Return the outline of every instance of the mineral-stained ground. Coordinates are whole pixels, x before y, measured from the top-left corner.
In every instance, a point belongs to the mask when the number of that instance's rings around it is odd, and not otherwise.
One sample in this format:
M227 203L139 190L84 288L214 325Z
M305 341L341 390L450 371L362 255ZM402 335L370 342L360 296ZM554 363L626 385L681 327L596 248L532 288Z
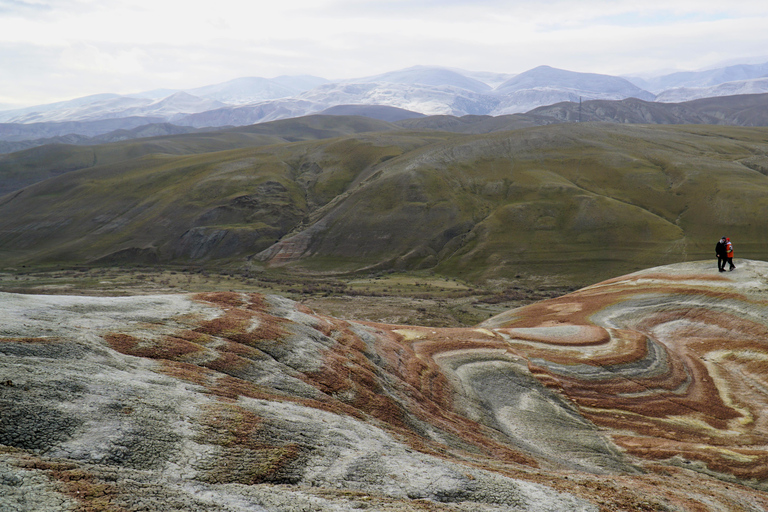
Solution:
M768 263L742 260L734 272L718 273L714 262L685 263L651 269L593 285L570 294L509 311L472 328L435 328L347 321L321 315L279 296L230 292L122 297L96 297L0 293L0 511L322 511L326 510L439 511L763 511L768 509Z

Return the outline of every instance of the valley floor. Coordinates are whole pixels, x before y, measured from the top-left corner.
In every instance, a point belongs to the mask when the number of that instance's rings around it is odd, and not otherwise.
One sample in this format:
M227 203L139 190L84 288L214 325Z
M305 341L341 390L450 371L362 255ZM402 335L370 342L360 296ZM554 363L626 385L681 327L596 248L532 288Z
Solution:
M512 281L499 280L480 284L423 273L383 273L347 276L302 275L283 273L254 273L234 271L149 267L131 268L78 267L58 270L19 268L0 270L0 291L18 293L117 296L169 293L193 293L215 291L233 291L247 293L274 293L302 303L318 313L343 319L440 327L464 327L474 325L506 310L573 291L576 287L556 282L527 279Z

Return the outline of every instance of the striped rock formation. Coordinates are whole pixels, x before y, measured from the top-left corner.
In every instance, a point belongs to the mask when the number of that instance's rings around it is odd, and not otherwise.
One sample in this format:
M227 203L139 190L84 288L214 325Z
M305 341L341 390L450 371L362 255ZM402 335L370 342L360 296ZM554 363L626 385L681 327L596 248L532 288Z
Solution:
M474 328L445 329L352 322L317 315L301 305L279 297L233 293L105 298L0 294L0 510L237 510L573 510L762 511L768 508L768 263L741 260L736 271L720 275L712 262L687 263L649 269L499 315Z

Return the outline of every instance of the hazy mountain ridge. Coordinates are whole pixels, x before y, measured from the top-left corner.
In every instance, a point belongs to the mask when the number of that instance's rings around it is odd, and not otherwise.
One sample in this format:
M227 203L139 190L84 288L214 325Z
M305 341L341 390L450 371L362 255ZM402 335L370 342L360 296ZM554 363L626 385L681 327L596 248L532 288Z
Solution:
M420 66L369 77L331 82L317 77L240 78L228 82L181 91L154 91L124 96L105 94L52 104L0 112L0 123L39 123L81 121L143 116L153 123L166 122L199 128L242 125L313 114L337 105L349 104L394 106L428 115L501 115L527 112L535 108L565 101L594 100L621 100L632 97L652 101L658 95L661 101L681 102L697 98L717 95L764 92L765 84L757 78L765 77L766 66L733 66L719 70L670 75L665 83L662 76L654 80L654 93L637 86L642 81L606 75L568 71L541 66L515 76ZM94 135L76 131L68 133L30 135L31 139L70 134ZM116 126L128 130L136 126Z
M654 95L640 88L623 78L591 73L580 73L558 69L547 66L541 66L520 74L499 85L495 90L498 93L515 92L523 90L533 90L540 88L564 89L582 93L586 95L613 96L602 99L622 99L628 97L636 97L640 99L652 100Z
M269 79L257 77L247 77L234 79L223 83L185 90L188 94L229 104L242 104L258 102L298 95L305 91L316 87L326 82L326 79L307 75L290 77L286 76Z
M70 135L81 135L87 137L92 137L117 130L124 129L133 129L145 125L163 122L162 118L142 117L129 117L125 118L102 119L91 121L74 121L43 123L0 123L0 140L12 142L17 142Z
M82 122L131 117L145 117L168 121L181 114L195 113L222 107L223 103L213 100L199 98L183 92L178 92L157 100L124 96L112 97L97 100L92 102L75 104L67 103L57 108L42 112L25 110L24 114L11 118L13 123L26 124L46 122L66 122L77 121ZM4 118L0 112L0 119Z
M743 126L768 126L768 94L756 94L714 97L679 103L650 102L634 98L622 100L582 100L573 93L554 91L550 97L551 105L534 109L525 114L473 115L427 115L394 106L361 104L338 104L317 112L324 115L355 115L393 122L407 129L443 130L461 133L484 133L564 122L591 121L622 123L657 124L709 124ZM160 122L153 118L126 118L124 130L118 127L123 124L121 120L114 120L66 123L0 124L0 153L10 153L50 143L77 144L92 144L191 132L198 130L214 131L228 128L232 125L270 124L267 119L299 119L295 114L307 109L308 103L290 100L255 106L228 107L187 116L184 126ZM533 106L545 91L521 91L520 98L529 93L534 96L528 100ZM469 100L461 106L466 110L476 110L477 104ZM29 139L36 134L46 135L41 139ZM314 105L313 109L319 109L323 105ZM73 130L85 135L73 135Z
M666 90L678 88L703 88L712 87L724 83L768 77L768 63L760 64L738 64L712 69L700 71L689 71L677 72L647 79L628 77L628 79L640 87L656 94L661 93Z
M390 106L374 105L336 105L319 113L319 115L343 115L348 116L352 115L365 117L390 122L395 122L407 119L417 119L427 117L426 115L408 110Z
M495 88L482 81L472 77L462 70L455 70L425 66L417 66L364 78L347 80L341 82L358 83L381 83L443 87L447 86L479 93L486 93Z
M567 102L537 108L527 114L534 118L551 118L560 122L592 121L601 122L643 124L690 124L744 126L768 126L768 94L749 94L743 95L704 98L681 103L668 103L650 102L633 98L617 101L591 100L579 103Z
M676 88L667 90L661 93L656 97L656 101L661 102L671 102L690 101L696 99L747 94L759 94L768 93L768 78L758 78L732 82L727 82L712 86L699 88L687 87Z

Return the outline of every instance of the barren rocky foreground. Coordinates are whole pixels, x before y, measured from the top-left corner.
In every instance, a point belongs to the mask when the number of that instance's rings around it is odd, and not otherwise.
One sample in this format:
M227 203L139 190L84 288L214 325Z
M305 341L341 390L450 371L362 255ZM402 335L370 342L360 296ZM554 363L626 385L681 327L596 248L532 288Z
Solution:
M279 296L230 292L122 297L94 297L0 293L0 510L6 511L262 511L324 510L571 511L651 510L676 511L764 511L768 504L768 263L740 259L736 271L719 274L714 262L682 263L638 272L501 314L474 328L433 328L348 321L323 316Z

